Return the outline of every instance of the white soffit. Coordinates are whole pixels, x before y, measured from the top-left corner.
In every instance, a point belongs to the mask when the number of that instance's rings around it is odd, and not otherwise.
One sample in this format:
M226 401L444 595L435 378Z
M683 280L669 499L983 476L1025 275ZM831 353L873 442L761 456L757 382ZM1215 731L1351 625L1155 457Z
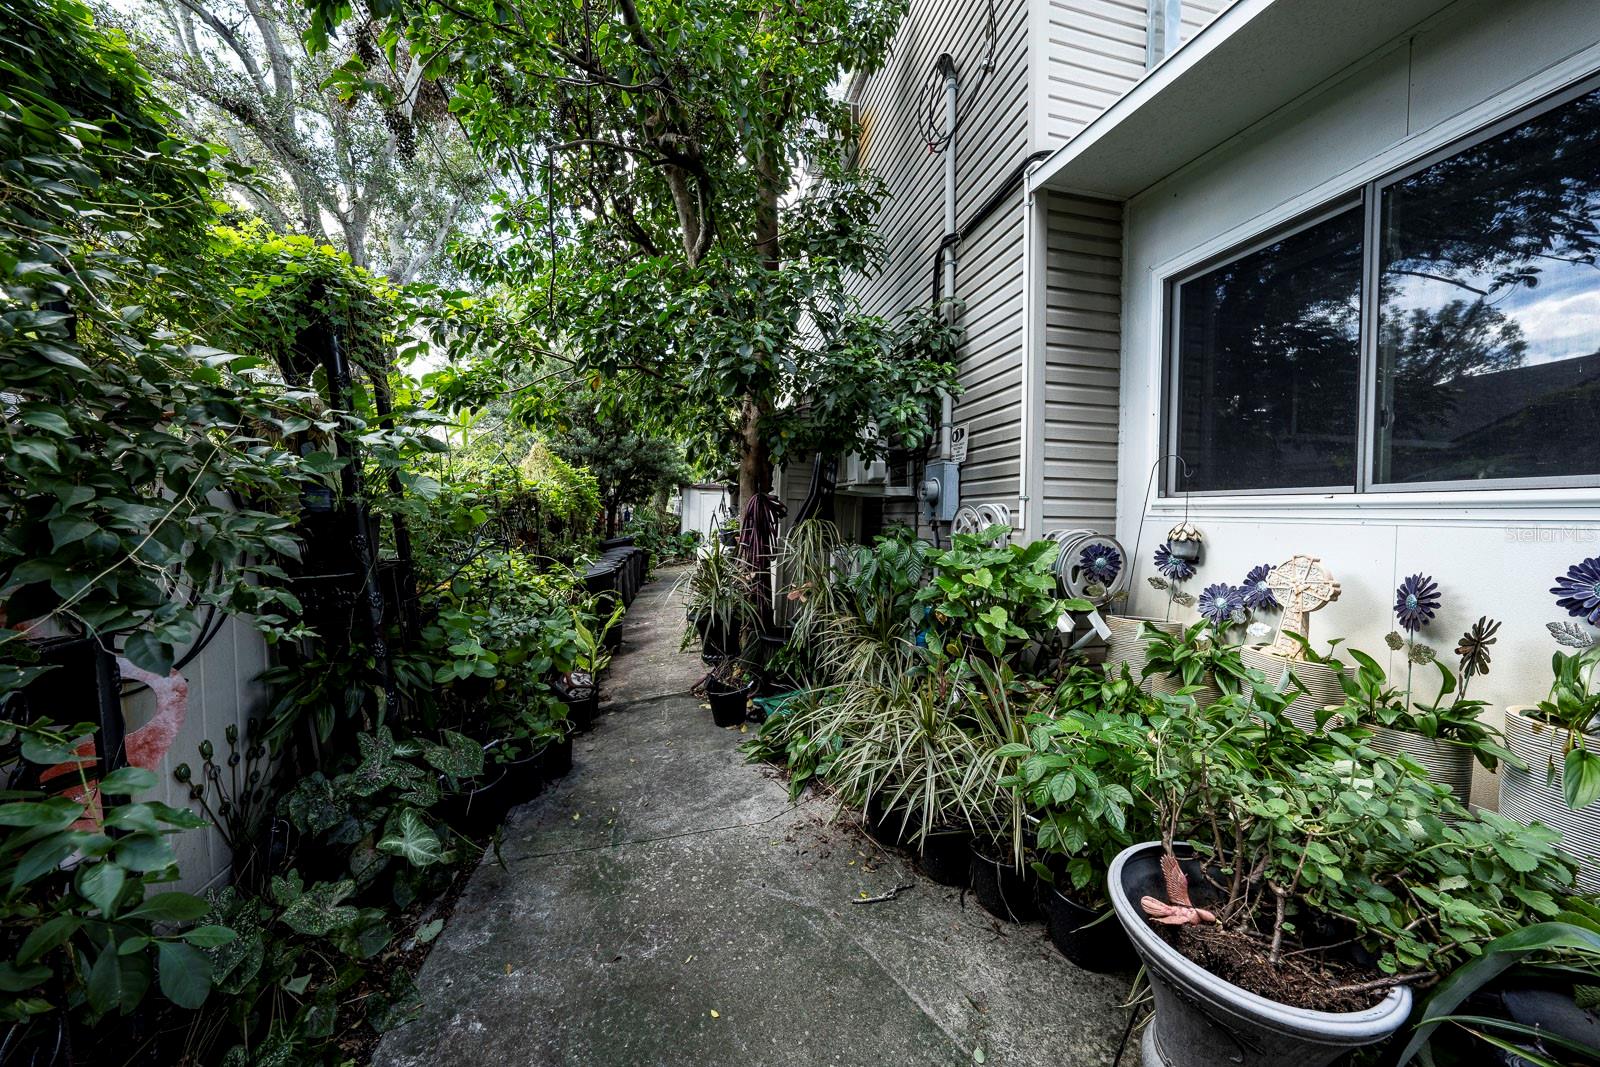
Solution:
M1031 175L1030 186L1123 201L1148 187L1356 63L1383 49L1450 5L1453 0L1238 0L1039 166Z

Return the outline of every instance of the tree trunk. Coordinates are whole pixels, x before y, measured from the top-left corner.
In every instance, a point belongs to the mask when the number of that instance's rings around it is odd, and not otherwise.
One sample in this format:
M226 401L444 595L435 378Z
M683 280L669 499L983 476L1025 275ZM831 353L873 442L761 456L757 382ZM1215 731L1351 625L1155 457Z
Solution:
M742 402L740 464L739 473L739 495L741 508L757 495L770 492L772 485L772 467L769 454L762 432L760 407L753 397L747 396Z

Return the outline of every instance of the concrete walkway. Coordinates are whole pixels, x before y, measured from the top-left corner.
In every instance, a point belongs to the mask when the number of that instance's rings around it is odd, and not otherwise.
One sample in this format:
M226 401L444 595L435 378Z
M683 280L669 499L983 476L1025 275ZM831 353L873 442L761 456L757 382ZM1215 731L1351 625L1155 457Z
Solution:
M677 652L682 619L670 572L641 592L625 625L626 643L606 682L613 703L577 745L573 774L511 816L503 834L502 866L489 856L476 871L418 978L425 1009L420 1019L385 1036L373 1060L384 1067L451 1065L613 1067L992 1064L1109 1067L1123 1027L1128 979L1081 972L1058 955L1038 924L1002 925L959 892L937 886L874 844L816 795L790 806L785 784L772 769L746 764L737 747L749 734L717 728L689 689L701 674L697 656ZM888 903L851 904L905 883L914 887Z

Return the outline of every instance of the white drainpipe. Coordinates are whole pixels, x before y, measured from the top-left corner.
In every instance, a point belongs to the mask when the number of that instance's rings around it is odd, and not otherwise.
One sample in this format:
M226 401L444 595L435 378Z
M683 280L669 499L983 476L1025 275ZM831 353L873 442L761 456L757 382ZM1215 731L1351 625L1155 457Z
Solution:
M1045 264L1047 229L1044 193L1033 190L1031 177L1037 163L1029 168L1023 184L1022 273L1023 311L1023 340L1020 409L1019 508L1014 525L1025 538L1034 539L1042 536L1043 500L1046 287Z

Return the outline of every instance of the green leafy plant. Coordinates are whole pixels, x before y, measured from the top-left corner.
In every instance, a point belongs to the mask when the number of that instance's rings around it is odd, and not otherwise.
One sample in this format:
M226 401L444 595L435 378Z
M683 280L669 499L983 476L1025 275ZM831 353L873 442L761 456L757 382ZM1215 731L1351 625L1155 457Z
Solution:
M713 633L730 642L753 635L761 623L753 595L753 572L736 554L718 541L713 541L699 559L694 569L681 580L688 624L681 647L687 648L697 638L703 639Z
M1170 677L1185 687L1198 687L1211 680L1225 692L1241 693L1251 682L1239 655L1239 646L1224 643L1208 622L1200 621L1175 635L1146 623L1141 626L1140 638L1147 646L1143 677L1158 675Z
M1407 701L1398 689L1389 686L1385 672L1375 659L1356 649L1345 650L1357 667L1353 674L1340 674L1347 701L1338 712L1318 711L1324 721L1332 714L1342 714L1352 723L1377 724L1470 749L1474 758L1487 769L1494 770L1502 760L1521 768L1521 761L1504 746L1501 732L1478 718L1488 706L1484 701L1466 699L1463 693L1458 693L1456 677L1442 662L1432 661L1440 676L1440 688L1432 701Z
M1600 754L1589 749L1586 737L1600 717L1600 641L1596 641L1582 651L1570 654L1557 651L1552 658L1553 681L1550 694L1537 705L1539 716L1566 732L1565 752L1562 771L1563 796L1569 807L1575 810L1587 807L1600 799ZM1578 636L1575 626L1568 632Z
M994 658L1003 655L1008 643L1026 641L1053 634L1067 612L1091 610L1092 605L1083 600L1064 600L1056 596L1057 580L1052 567L1059 545L1044 539L1025 545L1002 543L1011 533L1008 527L994 526L978 534L955 534L951 549L929 553L926 560L937 569L932 582L917 594L916 601L927 606L940 647L946 652L980 648Z
M149 890L174 876L175 862L170 835L204 824L197 815L156 802L130 799L158 783L151 771L128 766L101 776L78 753L78 741L95 730L91 723L62 728L45 720L28 723L0 722L0 751L39 771L60 765L71 767L72 793L49 793L37 788L9 791L0 807L0 931L0 1022L25 1026L30 1018L57 1011L70 1012L89 1024L106 1015L133 1013L155 983L164 997L179 1007L193 1010L205 1002L212 986L211 968L202 950L232 940L233 932L220 924L191 925L206 914L205 902L183 892Z

